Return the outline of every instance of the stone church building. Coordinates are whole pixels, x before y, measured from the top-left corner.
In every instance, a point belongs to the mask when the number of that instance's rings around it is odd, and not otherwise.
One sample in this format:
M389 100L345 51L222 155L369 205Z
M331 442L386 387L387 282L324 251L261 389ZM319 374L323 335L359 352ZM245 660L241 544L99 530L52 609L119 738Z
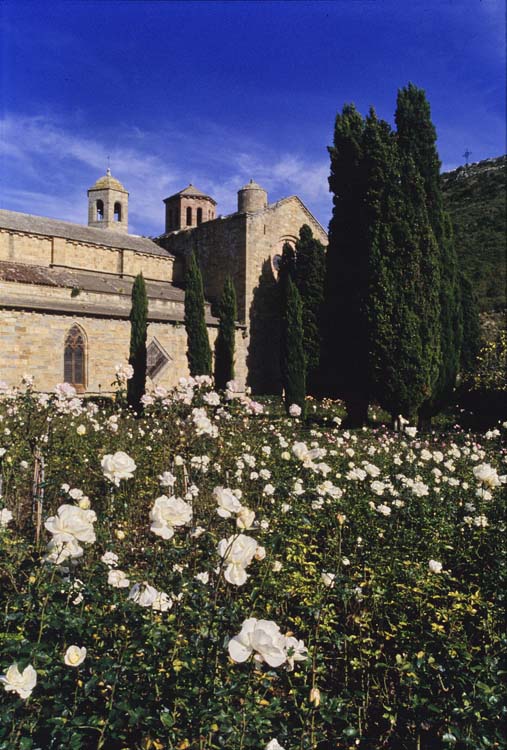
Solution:
M279 388L276 289L277 264L284 242L295 243L301 226L308 223L315 237L327 245L326 232L296 195L270 204L266 191L253 181L238 191L238 211L226 216L217 216L215 200L192 185L165 200L165 233L154 239L128 234L129 193L109 171L88 190L88 225L84 225L0 209L0 381L17 386L24 374L34 375L37 389L51 391L58 382L71 382L80 393L108 393L111 389L116 365L128 361L130 333L129 313L131 289L135 276L141 271L146 281L149 305L148 350L148 374L154 382L169 387L188 374L184 320L184 279L186 258L194 250L202 271L206 298L206 319L212 348L219 323L213 313L228 274L234 281L238 303L235 376L242 386L249 385L254 392L276 392Z

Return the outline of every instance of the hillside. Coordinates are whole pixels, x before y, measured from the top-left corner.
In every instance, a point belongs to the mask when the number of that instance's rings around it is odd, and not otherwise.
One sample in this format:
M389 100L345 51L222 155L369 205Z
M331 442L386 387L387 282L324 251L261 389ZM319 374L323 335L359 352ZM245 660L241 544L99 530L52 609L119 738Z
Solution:
M500 157L489 159L442 174L442 184L446 206L451 215L454 227L457 249L463 270L467 273L477 292L481 311L498 311L506 306L506 198L507 156Z

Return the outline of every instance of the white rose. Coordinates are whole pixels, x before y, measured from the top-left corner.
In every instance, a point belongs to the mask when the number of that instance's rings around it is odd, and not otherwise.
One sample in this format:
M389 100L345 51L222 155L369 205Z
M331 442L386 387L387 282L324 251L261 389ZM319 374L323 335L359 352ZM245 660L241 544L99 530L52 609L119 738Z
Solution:
M104 456L101 462L101 466L105 477L117 486L119 486L121 479L127 479L132 478L133 474L136 469L136 465L132 458L130 458L124 451L119 451L114 454L108 454Z
M35 687L37 680L37 674L32 665L28 665L21 674L16 663L14 663L7 671L5 675L0 676L0 681L4 683L5 690L9 692L15 692L24 700L28 698Z
M266 550L263 546L259 545L258 545L254 555L256 560L261 561L265 559L266 555Z
M87 509L83 509L73 505L63 504L58 508L57 515L48 518L45 523L45 527L53 536L55 543L66 542L77 541L92 543L96 540L93 524L96 520L96 515L94 511Z
M173 487L176 481L176 477L169 471L164 471L158 478L161 486L166 487Z
M334 573L324 572L321 575L321 580L324 584L326 586L330 588L334 587L335 583L335 577L336 577Z
M84 647L79 647L75 645L70 645L67 649L64 656L64 661L67 666L76 667L83 663L86 657L87 653L87 649Z
M45 561L60 565L68 559L76 559L81 557L85 551L83 549L74 538L67 542L58 540L54 538L47 544L47 549L48 553L45 558Z
M428 564L429 569L432 573L436 573L437 574L442 572L442 563L438 561L431 559Z
M479 482L492 489L499 487L501 483L496 470L490 464L484 463L473 468L473 474Z
M122 570L116 569L111 569L108 574L108 584L116 588L125 588L130 585L130 581L126 575Z
M233 514L239 513L241 511L242 507L240 502L233 492L229 488L219 487L214 488L213 495L218 505L217 511L218 515L224 518L229 518Z
M173 604L173 600L169 597L167 593L163 592L158 592L156 597L151 605L153 610L163 612L167 611L172 608Z
M265 750L285 750L285 748L279 744L279 742L275 739L273 739L266 745Z
M109 567L112 568L116 567L119 558L116 554L110 551L106 551L100 558L103 563Z
M301 414L301 408L300 406L296 404L292 404L289 408L289 415L293 417L299 417Z
M218 553L224 560L227 565L224 575L225 579L230 583L237 586L243 585L247 579L246 568L251 562L254 556L258 546L256 540L240 533L238 536L232 536L227 539L222 539L218 545Z
M286 639L280 632L279 626L274 621L258 620L256 623L251 636L251 644L254 651L256 652L255 657L257 661L265 661L270 667L277 667L284 663L287 657L285 649L286 643Z
M13 518L13 514L10 510L6 508L2 508L0 511L0 528L6 528L10 522Z
M209 573L205 571L195 575L194 578L204 584L207 584L209 581Z
M128 598L143 607L151 607L160 593L154 588L145 582L134 584L129 594Z
M246 507L242 507L238 513L236 521L236 524L239 529L247 530L252 528L255 518L255 511L251 510Z
M303 641L299 640L292 636L285 636L285 650L288 667L288 671L292 671L294 668L294 662L307 660L308 652Z
M149 517L152 523L150 528L152 532L165 539L170 539L174 534L173 527L177 526L181 526L189 522L192 517L192 507L182 499L173 496L169 497L163 495L156 499L153 507L150 512Z
M229 641L228 649L230 657L238 663L246 661L254 651L258 661L265 661L270 667L279 667L286 661L285 644L286 639L280 632L279 626L275 622L253 618L249 618L243 622L241 632Z
M77 427L76 431L78 435L84 435L86 432L86 427L82 424Z

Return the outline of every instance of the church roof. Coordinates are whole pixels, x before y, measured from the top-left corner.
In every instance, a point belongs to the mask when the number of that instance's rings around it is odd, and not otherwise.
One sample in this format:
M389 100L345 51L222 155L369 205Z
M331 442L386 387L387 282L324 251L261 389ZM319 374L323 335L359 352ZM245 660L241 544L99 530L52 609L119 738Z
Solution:
M167 257L172 255L148 238L107 229L90 227L84 225L28 214L0 209L0 228L9 229L15 231L62 238L85 243L131 250L138 252Z
M20 294L19 286L13 294L9 294L9 285L5 284L2 290L2 307L42 310L53 313L106 317L128 318L131 307L131 294L134 278L85 270L39 266L7 261L0 261L0 282L14 282L15 285L26 285L25 295ZM184 320L184 290L171 283L146 279L145 283L149 304L148 320L153 321L176 321L180 322ZM30 292L30 285L79 290L79 294L62 298L51 296L45 298ZM205 302L205 317L208 324L216 324L217 320L211 315L209 302Z
M191 197L204 198L210 201L216 205L216 201L208 195L192 184L189 184L187 187L175 194L170 196L164 200L164 202L171 200L177 197Z
M112 189L126 193L129 193L124 187L120 181L112 176L109 168L108 167L106 174L97 180L96 183L88 190L97 190Z

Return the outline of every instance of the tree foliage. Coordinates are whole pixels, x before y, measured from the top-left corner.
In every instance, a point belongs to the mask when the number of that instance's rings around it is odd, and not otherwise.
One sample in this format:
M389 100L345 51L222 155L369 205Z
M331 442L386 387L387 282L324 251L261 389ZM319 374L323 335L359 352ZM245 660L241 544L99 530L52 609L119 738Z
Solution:
M323 328L324 345L322 363L323 386L328 396L345 398L350 419L354 423L362 423L366 418L370 389L368 359L368 330L365 299L368 284L369 252L367 240L368 234L364 222L364 205L366 190L364 175L363 143L364 121L353 104L347 104L336 118L335 122L333 146L328 149L331 162L329 188L333 195L333 212L329 227L329 243L326 255L326 272L324 289Z
M421 195L421 182L411 163L406 164L400 159L394 134L387 122L378 120L374 112L370 111L365 123L364 139L365 175L368 187L365 204L367 225L370 233L368 241L370 262L366 304L369 333L369 360L371 396L395 417L399 414L412 415L427 396L431 374L431 363L425 343L425 333L420 317L425 291L422 281L422 266L429 233Z
M439 329L440 349L438 374L427 399L420 409L422 420L426 419L437 413L449 400L454 388L459 368L463 330L460 281L457 258L450 219L444 208L440 176L440 162L436 148L436 131L431 119L430 105L423 90L410 83L398 92L397 108L395 116L399 148L404 158L411 158L423 181L424 199L429 221L438 245L440 273L439 290L439 302L440 314Z
M460 276L461 301L463 320L463 337L460 361L460 369L462 373L468 374L473 372L481 346L481 331L477 298L475 291L468 277L462 272Z
M331 160L330 190L333 194L333 214L330 225L326 269L323 334L325 339L323 362L326 393L345 399L351 425L365 422L368 402L373 398L393 415L430 417L446 403L454 387L459 367L462 337L462 294L450 222L443 205L435 131L424 91L410 84L399 92L396 116L396 132L384 121L378 119L372 109L364 120L353 105L346 105L336 119L333 147L329 149Z
M187 356L189 369L191 376L202 375L211 375L211 352L205 320L205 312L203 286L201 273L193 252L188 261L185 283L185 326L187 334Z
M305 414L306 379L306 363L303 343L302 303L298 290L289 274L287 277L283 299L281 349L281 370L285 404L287 412L292 404L298 405L301 409L303 418Z
M306 358L306 379L308 392L316 396L319 388L319 370L321 351L321 332L320 328L321 312L324 297L325 253L324 247L320 241L313 237L312 229L306 224L300 228L299 236L295 248L295 270L294 279L301 297L303 322L303 345Z
M237 309L235 289L231 278L227 276L219 307L219 326L218 333L215 345L215 383L217 388L222 390L225 389L226 383L234 378L235 329L237 314Z
M138 412L142 410L141 399L145 392L146 380L147 354L146 344L147 336L147 326L148 304L145 282L141 272L135 279L132 289L131 297L132 303L129 317L131 328L129 363L133 368L133 377L128 381L127 392L127 400L129 405Z

